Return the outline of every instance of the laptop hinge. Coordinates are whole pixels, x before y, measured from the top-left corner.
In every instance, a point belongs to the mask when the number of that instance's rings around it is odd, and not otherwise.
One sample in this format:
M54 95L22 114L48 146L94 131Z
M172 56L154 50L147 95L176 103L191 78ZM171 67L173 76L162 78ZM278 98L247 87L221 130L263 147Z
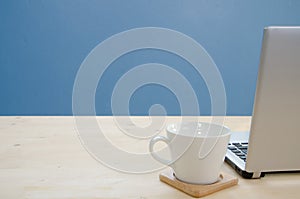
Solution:
M260 178L261 176L261 172L253 172L253 174L252 178Z

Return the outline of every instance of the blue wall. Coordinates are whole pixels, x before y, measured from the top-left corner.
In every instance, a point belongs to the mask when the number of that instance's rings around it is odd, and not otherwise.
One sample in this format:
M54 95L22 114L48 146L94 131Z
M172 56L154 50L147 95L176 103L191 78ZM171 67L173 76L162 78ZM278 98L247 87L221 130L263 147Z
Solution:
M271 25L300 25L300 0L254 0L250 1L236 0L221 0L184 1L174 0L166 1L134 0L130 1L68 0L51 0L47 1L37 0L0 0L0 115L72 115L72 90L75 77L81 63L90 51L100 42L112 35L135 27L155 26L174 29L190 36L204 46L217 65L223 77L227 94L227 115L250 115L252 111L256 82L263 27ZM200 100L201 114L210 114L210 102L205 84L194 75L194 70L186 63L174 55L153 50L146 50L129 54L117 60L109 69L99 84L96 99L97 115L111 115L110 104L110 97L114 84L121 75L132 66L149 62L156 62L173 66L190 80ZM159 86L146 86L136 91L132 97L130 108L132 115L140 115L147 114L149 106L154 103L160 103L165 105L169 115L180 114L178 104L173 94Z

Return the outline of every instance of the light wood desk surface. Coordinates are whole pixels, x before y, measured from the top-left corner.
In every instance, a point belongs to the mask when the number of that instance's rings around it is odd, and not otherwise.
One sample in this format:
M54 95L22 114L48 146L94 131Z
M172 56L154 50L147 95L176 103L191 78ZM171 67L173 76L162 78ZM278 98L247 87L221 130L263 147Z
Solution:
M0 199L6 199L13 198L44 199L48 198L55 199L88 199L111 198L134 198L138 199L159 198L191 198L191 197L159 181L158 176L161 171L145 174L128 174L115 171L104 166L89 155L81 144L78 137L73 117L7 117L2 116L0 119ZM206 198L228 198L232 199L237 198L273 198L300 198L300 173L286 174L270 174L259 180L247 180L240 178L231 167L224 163L222 170L228 173L239 177L239 185L233 187L205 197ZM250 124L250 117L226 117L225 124L235 131L248 129ZM100 117L101 121L105 123L109 128L117 130L112 117ZM148 119L144 117L136 117L137 122L143 122ZM177 117L168 117L168 122L177 120ZM209 118L202 117L204 121Z

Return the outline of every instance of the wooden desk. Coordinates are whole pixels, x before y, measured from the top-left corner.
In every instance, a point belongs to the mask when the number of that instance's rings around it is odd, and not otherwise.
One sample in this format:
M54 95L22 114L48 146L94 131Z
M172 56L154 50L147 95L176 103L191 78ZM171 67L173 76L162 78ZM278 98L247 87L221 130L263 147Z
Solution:
M0 199L16 198L45 199L45 198L58 199L69 199L132 198L142 199L151 198L192 198L187 195L159 181L158 175L161 171L141 175L121 173L110 169L104 166L91 157L82 146L78 138L76 131L73 117L0 117ZM206 197L207 198L245 198L300 198L300 174L271 174L259 180L247 180L239 178L239 185ZM249 127L250 121L250 117L227 117L225 123L228 126L233 130L245 130ZM112 117L101 117L102 122L112 129L116 129ZM227 173L238 176L233 169L224 163L223 170ZM137 121L144 122L147 118L145 117L136 117ZM169 121L176 120L179 118L173 117L168 117ZM203 121L209 119L203 117Z

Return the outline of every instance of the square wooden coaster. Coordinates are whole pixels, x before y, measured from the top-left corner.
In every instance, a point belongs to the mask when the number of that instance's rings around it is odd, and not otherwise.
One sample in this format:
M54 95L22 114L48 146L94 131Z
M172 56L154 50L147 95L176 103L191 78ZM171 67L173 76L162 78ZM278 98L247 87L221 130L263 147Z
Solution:
M160 181L161 181L185 193L191 196L198 198L211 194L216 192L230 187L238 184L238 179L235 177L225 173L221 173L220 176L220 180L214 184L204 185L191 184L183 182L177 179L174 175L172 170L168 170L161 173L159 176Z

